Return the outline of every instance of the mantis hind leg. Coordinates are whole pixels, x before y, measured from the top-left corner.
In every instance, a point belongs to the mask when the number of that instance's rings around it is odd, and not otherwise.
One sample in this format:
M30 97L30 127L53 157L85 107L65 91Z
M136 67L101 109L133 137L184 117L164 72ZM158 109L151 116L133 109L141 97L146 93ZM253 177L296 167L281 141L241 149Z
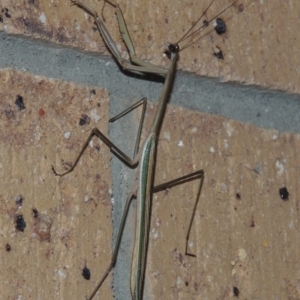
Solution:
M185 254L185 255L189 256L196 257L196 255L188 252L188 244L190 236L190 234L194 219L196 211L199 201L203 184L204 178L204 172L203 170L199 170L197 171L189 174L170 181L156 186L153 188L153 192L158 192L168 188L188 182L196 179L200 179L199 185L198 187L196 199L194 205L192 212L192 215L190 220L186 237Z
M117 237L112 256L111 261L108 267L100 280L89 297L86 299L91 300L92 300L95 295L100 288L107 277L116 264L117 257L120 246L121 241L128 213L131 202L133 198L136 198L136 195L138 187L138 182L136 182L136 183L133 187L126 201L125 207L123 213Z

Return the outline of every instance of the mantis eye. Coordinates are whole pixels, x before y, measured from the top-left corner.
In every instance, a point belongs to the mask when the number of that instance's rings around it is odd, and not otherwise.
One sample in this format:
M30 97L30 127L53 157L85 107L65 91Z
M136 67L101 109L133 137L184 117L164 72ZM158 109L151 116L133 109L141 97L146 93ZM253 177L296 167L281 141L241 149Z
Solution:
M172 53L179 53L180 49L180 46L177 44L168 44L168 50Z

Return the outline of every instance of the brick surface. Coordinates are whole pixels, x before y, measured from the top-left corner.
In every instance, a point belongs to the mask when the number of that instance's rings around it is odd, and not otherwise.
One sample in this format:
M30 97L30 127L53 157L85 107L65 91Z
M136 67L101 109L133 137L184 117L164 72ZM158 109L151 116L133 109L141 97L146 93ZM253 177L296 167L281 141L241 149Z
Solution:
M37 76L27 73L7 69L0 72L1 91L0 122L1 161L0 177L1 202L0 235L2 272L1 273L1 299L83 299L94 288L111 256L111 190L110 170L108 166L110 155L109 150L96 140L87 150L78 167L73 173L61 178L55 177L51 169L52 164L57 170L64 171L74 161L90 131L96 124L106 132L108 120L108 96L106 90L95 89L96 95L89 93L92 88ZM21 214L26 224L23 232L16 229L16 220ZM91 270L91 280L87 281L82 276L82 269L86 266ZM80 126L79 121L83 114L90 116L90 124ZM22 97L26 109L20 110L15 103L17 96ZM109 280L102 291L107 299L111 298ZM6 243L12 247L10 251L5 250ZM21 196L23 200L22 204L16 202Z

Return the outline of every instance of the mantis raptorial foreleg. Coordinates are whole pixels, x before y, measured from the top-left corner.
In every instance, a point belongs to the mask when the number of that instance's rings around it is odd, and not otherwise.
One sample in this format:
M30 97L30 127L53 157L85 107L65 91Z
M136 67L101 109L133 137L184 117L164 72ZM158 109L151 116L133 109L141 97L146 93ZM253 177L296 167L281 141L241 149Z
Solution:
M121 10L118 4L113 0L103 0L110 3L115 8L118 20L120 31L123 39L129 52L130 61L123 59L120 52L117 47L110 34L106 28L103 22L95 10L81 2L77 0L71 0L71 3L78 6L82 8L94 17L95 21L100 32L107 46L122 68L131 72L140 74L143 73L149 73L163 76L164 77L166 76L167 70L158 66L151 64L140 59L135 55L135 50L129 33Z

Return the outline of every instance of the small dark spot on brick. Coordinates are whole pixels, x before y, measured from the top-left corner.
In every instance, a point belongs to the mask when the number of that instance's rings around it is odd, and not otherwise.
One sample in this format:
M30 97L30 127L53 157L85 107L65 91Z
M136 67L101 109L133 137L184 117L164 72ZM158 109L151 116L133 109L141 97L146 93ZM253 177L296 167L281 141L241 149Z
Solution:
M24 103L24 99L21 95L17 95L15 102L15 103L20 111L21 110L22 110L26 108Z
M286 187L281 188L279 190L279 194L282 200L287 201L289 197L289 193Z
M35 208L32 209L32 214L34 218L37 218L39 214L37 209Z
M215 49L213 54L216 58L220 60L224 60L224 56L222 50L218 47L216 45L216 49Z
M11 251L11 246L8 244L7 243L5 247L6 251L10 252L8 251Z
M3 13L4 12L5 17L10 18L11 18L11 14L10 16L9 11L6 7L4 10L5 11L2 10Z
M233 287L233 292L236 297L238 297L239 293L239 289L237 287Z
M241 198L241 197L240 193L236 193L236 199L240 200Z
M82 276L85 278L83 279L89 280L91 276L90 270L85 266L83 270L82 271Z
M224 23L223 19L219 18L218 17L215 21L214 26L216 32L218 32L216 33L220 35L226 32L227 28L226 27L225 21Z
M82 115L80 119L79 124L81 126L82 126L90 123L90 119L87 115L83 114Z
M18 231L22 231L23 232L26 227L26 223L23 217L23 215L19 214L20 215L16 215L15 222L15 227Z

